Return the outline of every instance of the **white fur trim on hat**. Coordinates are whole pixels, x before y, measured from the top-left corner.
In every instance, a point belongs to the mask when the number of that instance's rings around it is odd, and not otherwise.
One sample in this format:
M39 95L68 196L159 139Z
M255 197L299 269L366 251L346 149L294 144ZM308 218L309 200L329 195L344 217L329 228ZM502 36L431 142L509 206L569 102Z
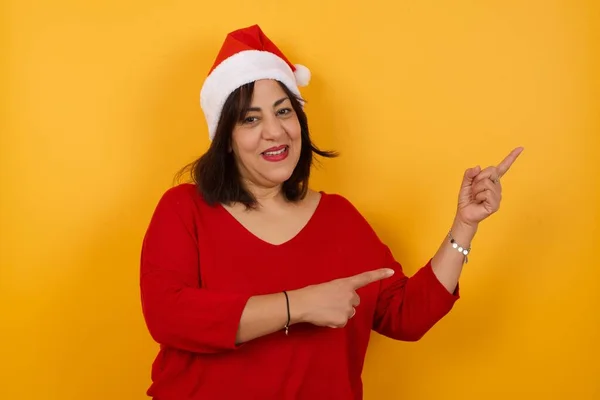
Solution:
M200 95L200 102L208 125L209 139L213 140L224 103L230 94L242 85L261 79L274 79L282 82L295 94L300 95L295 74L285 61L271 52L256 50L247 50L235 54L221 62L209 75L204 82Z

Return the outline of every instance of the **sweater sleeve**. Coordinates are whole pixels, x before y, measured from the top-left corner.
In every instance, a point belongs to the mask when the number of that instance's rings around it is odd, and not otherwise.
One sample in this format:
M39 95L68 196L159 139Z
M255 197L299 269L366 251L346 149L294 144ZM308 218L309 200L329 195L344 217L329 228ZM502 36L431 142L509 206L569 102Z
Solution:
M459 299L459 290L458 285L454 293L450 293L437 278L432 270L431 259L412 276L408 277L404 274L400 265L393 257L388 247L382 244L384 253L383 267L392 267L396 272L390 279L381 281L374 319L374 330L379 333L390 338L405 341L416 341L420 339L440 320L451 311L455 302Z
M201 287L199 257L194 218L194 205L189 195L174 188L166 192L160 200L151 219L142 244L140 274L140 285L143 315L148 329L154 340L163 345L188 351L202 353L211 353L237 349L235 342L240 319L249 296L232 293L212 291Z

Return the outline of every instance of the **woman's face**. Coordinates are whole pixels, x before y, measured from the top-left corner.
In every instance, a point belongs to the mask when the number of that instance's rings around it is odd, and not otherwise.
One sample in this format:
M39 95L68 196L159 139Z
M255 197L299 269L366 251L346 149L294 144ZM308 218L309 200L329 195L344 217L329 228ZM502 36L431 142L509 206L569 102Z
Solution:
M234 154L238 168L243 179L256 186L267 187L274 187L280 185L290 178L300 157L301 149L301 129L299 121L290 100L285 92L276 80L260 80L255 82L250 108L241 122L237 123L232 133L232 139L231 148Z

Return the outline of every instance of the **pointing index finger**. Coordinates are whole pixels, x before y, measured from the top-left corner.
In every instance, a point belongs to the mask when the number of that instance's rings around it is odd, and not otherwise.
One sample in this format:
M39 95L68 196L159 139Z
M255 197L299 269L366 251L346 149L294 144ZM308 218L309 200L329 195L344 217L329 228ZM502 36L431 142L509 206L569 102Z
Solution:
M381 269L364 272L350 277L348 279L354 290L358 289L365 286L369 284L389 277L394 274L394 270L387 268L383 268Z
M523 147L518 147L511 151L511 152L507 157L498 164L497 169L500 178L501 177L509 170L509 169L523 150Z

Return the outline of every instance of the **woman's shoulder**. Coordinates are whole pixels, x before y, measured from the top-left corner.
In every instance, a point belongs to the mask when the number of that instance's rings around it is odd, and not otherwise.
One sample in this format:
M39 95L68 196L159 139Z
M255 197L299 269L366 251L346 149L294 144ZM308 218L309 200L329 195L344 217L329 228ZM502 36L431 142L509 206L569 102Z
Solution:
M164 190L161 197L164 199L172 200L177 199L177 200L188 199L192 199L200 194L198 190L196 185L192 183L182 183L168 188Z
M358 210L349 198L340 193L334 192L320 191L322 198L326 200L330 205L334 206L339 209L345 211L349 211Z
M349 197L339 193L320 191L321 194L328 209L329 213L334 214L336 218L341 218L345 220L349 220L353 222L362 223L366 222L366 221L362 214Z
M182 183L168 188L161 193L158 200L157 209L165 209L165 208L179 211L192 210L196 210L207 207L210 208L195 184L191 183Z

